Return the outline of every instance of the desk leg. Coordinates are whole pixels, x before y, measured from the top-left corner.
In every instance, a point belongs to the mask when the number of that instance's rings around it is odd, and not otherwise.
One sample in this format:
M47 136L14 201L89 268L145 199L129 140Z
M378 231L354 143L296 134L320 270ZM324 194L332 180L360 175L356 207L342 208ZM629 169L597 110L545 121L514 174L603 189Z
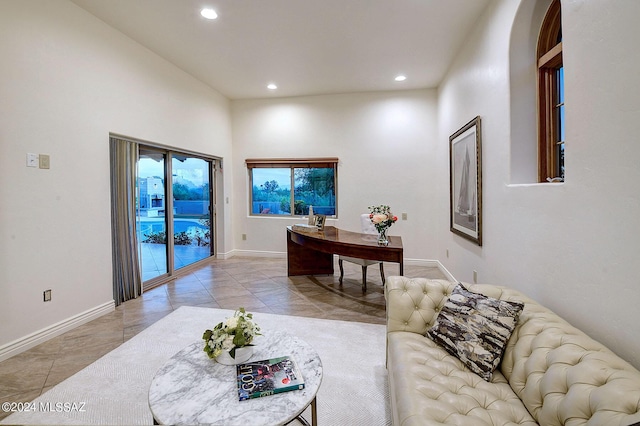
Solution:
M402 276L404 275L403 266L403 261L402 259L399 263L399 275Z

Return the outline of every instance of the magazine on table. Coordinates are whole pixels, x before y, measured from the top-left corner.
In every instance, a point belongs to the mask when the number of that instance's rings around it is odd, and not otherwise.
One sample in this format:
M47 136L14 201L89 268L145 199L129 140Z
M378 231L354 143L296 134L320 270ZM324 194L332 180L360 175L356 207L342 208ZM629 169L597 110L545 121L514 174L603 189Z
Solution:
M304 389L304 381L300 371L292 358L287 356L245 363L237 365L237 380L239 401L256 398L294 390Z

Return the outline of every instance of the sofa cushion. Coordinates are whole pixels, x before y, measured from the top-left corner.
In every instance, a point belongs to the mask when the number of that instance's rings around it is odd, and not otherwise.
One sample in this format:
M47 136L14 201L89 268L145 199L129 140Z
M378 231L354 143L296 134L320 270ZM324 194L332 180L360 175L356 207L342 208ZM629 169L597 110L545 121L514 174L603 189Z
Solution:
M423 335L411 332L396 331L388 333L388 369L391 403L394 425L412 426L439 425L477 426L490 425L525 425L532 426L537 424L499 371L495 372L491 382L487 382L472 372L459 360L445 351L442 347Z
M443 347L450 353L460 359L467 367L487 381L491 380L493 372L499 364L507 342L511 336L524 305L520 303L496 299L480 294L468 291L462 284L458 284L441 310L434 325L426 332L428 336Z

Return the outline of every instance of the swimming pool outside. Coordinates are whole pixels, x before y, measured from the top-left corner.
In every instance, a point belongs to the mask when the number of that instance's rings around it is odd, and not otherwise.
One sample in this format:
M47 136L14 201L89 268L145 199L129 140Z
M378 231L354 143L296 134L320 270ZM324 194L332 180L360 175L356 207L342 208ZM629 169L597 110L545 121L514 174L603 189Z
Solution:
M151 235L166 231L164 217L139 217L137 229L142 277L144 281L158 276L167 273L167 264L166 260L167 252L166 244L162 241L147 239ZM204 238L207 226L203 225L199 219L179 218L174 220L174 231L176 235L184 232L191 238L191 244L175 244L173 248L175 270L211 256L210 238ZM194 237L200 235L200 240Z
M138 240L141 242L145 240L146 236L155 233L166 231L164 218L138 218ZM185 231L192 238L199 232L202 236L209 229L201 223L199 219L174 219L174 233L178 234Z

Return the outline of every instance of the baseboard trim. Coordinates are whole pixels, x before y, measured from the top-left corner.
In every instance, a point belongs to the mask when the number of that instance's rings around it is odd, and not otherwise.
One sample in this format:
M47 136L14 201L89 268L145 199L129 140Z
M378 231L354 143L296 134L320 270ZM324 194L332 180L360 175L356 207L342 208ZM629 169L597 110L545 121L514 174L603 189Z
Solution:
M97 306L74 316L13 341L0 347L0 361L2 361L16 355L79 326L102 316L115 310L115 303L113 300Z
M233 251L234 253L233 249L232 251L222 253L218 252L215 254L216 259L225 260L229 259L233 257Z
M417 259L404 259L404 264L407 265L423 266L430 267L437 267L445 276L448 280L454 282L458 282L455 278L444 266L439 260Z
M235 249L230 252L226 253L224 258L227 259L235 256L242 257L252 257L275 258L286 258L286 252L265 251L249 250L243 250Z

